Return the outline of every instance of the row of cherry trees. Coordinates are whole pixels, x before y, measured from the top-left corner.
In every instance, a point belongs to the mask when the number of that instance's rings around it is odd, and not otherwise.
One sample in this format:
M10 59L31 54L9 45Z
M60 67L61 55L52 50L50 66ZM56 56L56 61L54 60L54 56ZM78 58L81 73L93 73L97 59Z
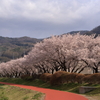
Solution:
M14 60L8 61L10 62L2 63L0 65L0 76L9 77L19 77L23 75L27 75L34 76L34 74L49 73L53 73L60 70L70 72L79 73L83 71L87 67L91 69L94 73L98 73L100 64L100 36L99 36L95 38L94 39L95 35L88 36L86 35L81 35L78 33L79 34L70 35L70 34L59 36L54 36L50 38L46 39L45 38L42 42L35 44L31 51L30 51L28 55L26 55L22 58L21 58Z

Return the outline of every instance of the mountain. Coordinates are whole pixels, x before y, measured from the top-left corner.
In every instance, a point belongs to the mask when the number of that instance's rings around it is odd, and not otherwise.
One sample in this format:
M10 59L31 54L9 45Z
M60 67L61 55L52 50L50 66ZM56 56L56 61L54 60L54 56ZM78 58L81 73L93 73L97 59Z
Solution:
M69 34L67 33L72 34L79 33L79 31L81 35L87 35L96 34L95 38L96 37L100 34L100 26L98 26L96 27L90 31L86 30L77 31L73 31L66 33L63 34Z
M97 34L100 34L100 26L97 27L90 31Z
M63 34L69 34L67 33L72 34L79 33L80 31L80 34L85 34L83 33L90 32L86 30L83 30L79 31L73 31L66 33Z
M96 27L90 31L89 31L83 34L89 35L94 34L96 34L96 38L100 33L100 26L98 26Z
M27 54L31 49L34 45L36 43L41 41L43 39L39 39L27 37L26 36L24 37L18 38L14 38L4 37L0 36L0 62L4 62L8 61L12 59L20 58L21 57L25 55L23 54Z

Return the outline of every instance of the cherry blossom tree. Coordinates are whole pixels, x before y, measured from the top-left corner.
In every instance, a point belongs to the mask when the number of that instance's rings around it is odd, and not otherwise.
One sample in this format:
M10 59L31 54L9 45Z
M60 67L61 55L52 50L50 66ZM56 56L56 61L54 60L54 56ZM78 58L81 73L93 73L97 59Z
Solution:
M31 62L35 64L38 64L40 62L42 63L42 67L41 67L38 65L41 69L47 69L47 67L53 71L53 70L57 71L59 70L63 70L69 72L75 72L79 73L85 69L83 68L89 67L96 71L97 72L99 65L99 58L100 58L97 52L99 52L100 48L100 44L99 41L100 37L95 38L94 39L95 35L91 35L91 36L77 34L73 35L68 34L66 35L58 36L54 36L41 42L36 44L30 53L28 54L27 59ZM46 61L46 66L45 65L44 61L45 63ZM45 67L43 67L44 65Z
M33 76L36 74L49 73L53 73L60 70L70 72L77 73L81 73L86 67L91 68L94 73L98 73L99 72L100 64L100 36L99 36L95 38L94 39L95 35L88 36L86 35L80 35L79 33L73 35L69 34L60 36L52 36L51 38L45 39L41 42L34 45L33 49L25 56L23 58L15 59L5 63L1 63L0 66L0 76L7 77L13 77L13 76L17 77L21 77L22 75L26 75Z

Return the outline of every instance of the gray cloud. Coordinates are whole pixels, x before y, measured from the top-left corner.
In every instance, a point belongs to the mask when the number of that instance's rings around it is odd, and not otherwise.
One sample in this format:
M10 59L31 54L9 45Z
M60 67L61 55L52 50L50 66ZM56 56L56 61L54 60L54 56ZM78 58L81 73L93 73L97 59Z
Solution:
M89 30L99 25L100 23L100 19L99 21L100 15L100 4L99 0L0 0L0 35L3 36L15 37L26 36L34 37L39 38L47 37L52 35L61 34L71 31L76 30Z

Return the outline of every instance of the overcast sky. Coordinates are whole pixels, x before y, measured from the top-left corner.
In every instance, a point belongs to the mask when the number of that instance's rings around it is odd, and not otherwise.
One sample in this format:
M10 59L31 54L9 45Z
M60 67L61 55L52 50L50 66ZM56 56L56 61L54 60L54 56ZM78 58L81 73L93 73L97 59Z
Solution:
M37 38L43 38L48 37L54 35L58 35L72 31L81 30L90 30L100 25L100 0L0 0L0 36L11 37L18 37L27 36Z

